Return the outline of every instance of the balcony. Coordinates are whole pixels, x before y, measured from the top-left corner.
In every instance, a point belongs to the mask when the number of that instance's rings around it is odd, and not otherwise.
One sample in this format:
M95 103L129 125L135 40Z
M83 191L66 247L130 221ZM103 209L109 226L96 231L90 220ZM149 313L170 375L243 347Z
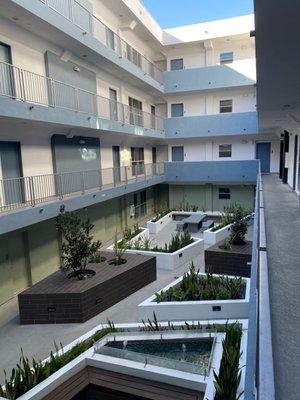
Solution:
M95 204L164 182L164 162L154 164L143 164L95 170L32 176L0 180L0 216L1 220L0 229L1 234L39 222L56 216L62 204L66 205L67 210L73 210L83 208ZM22 210L24 214L20 217Z
M170 162L165 164L165 178L167 183L176 184L207 184L205 183L214 184L256 184L256 181L259 168L259 160L244 160L242 161L212 161L190 162Z
M165 135L167 139L186 138L212 137L219 136L246 135L253 135L258 134L258 119L257 112L245 112L241 113L220 114L212 115L205 115L185 117L179 117L167 118L165 121Z
M24 0L2 0L7 3L7 9L4 7L2 11L4 16L9 17L12 15L20 16L20 21L26 16L31 22L30 26L25 27L32 32L47 39L51 37L64 48L66 48L76 55L80 57L84 54L87 60L96 65L100 63L102 67L118 77L122 73L127 80L137 85L137 77L143 88L151 88L162 93L162 71L158 68L149 60L125 41L97 18L92 12L92 7L87 8L76 0L34 0L30 1ZM41 22L44 28L41 31Z
M70 85L14 66L0 61L0 96L21 101L9 103L1 98L0 105L0 114L3 116L37 120L41 121L103 130L157 137L163 137L164 119L160 117L137 109Z
M215 66L211 66L207 67L186 69L173 71L164 72L163 77L165 93L168 94L214 90L249 86L253 86L256 82L254 80L240 72L226 65L219 65Z

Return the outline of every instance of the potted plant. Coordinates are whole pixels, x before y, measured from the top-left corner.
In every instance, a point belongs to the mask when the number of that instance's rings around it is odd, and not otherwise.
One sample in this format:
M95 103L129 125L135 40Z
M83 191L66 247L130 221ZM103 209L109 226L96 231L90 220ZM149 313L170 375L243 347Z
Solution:
M81 280L95 275L95 271L86 268L90 259L94 258L95 254L99 249L101 245L101 241L93 241L93 237L91 233L94 225L90 223L89 219L82 221L76 213L66 212L63 207L60 213L56 220L56 228L62 236L61 255L61 269L66 273L69 278L74 278L78 280Z

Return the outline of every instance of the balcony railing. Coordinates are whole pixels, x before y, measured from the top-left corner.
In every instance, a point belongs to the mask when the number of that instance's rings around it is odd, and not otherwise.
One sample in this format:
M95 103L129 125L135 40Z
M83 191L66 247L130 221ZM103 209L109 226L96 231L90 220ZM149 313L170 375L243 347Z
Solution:
M164 120L163 118L119 102L114 101L96 94L73 86L57 80L25 70L4 62L0 62L0 95L27 102L40 105L79 112L110 120L118 121L124 123L141 126L145 128L163 131L164 127Z
M44 4L52 9L73 23L82 30L88 33L107 47L113 50L120 56L128 60L140 69L146 74L150 76L160 83L163 83L162 71L144 56L136 50L118 35L109 28L107 26L76 0L39 0Z
M257 179L255 202L255 208L253 230L253 239L251 269L250 294L249 305L247 348L247 356L245 370L245 381L244 400L271 400L275 399L274 370L273 360L272 337L269 289L269 276L265 224L264 204L261 175L259 171Z
M147 179L164 175L164 163L157 163L155 164L144 164L139 166L139 170L137 172L135 166L123 166L119 168L110 168L95 170L32 176L0 180L0 212L10 211L51 201L68 197L81 195L87 193L99 191L125 185L136 182L144 181Z

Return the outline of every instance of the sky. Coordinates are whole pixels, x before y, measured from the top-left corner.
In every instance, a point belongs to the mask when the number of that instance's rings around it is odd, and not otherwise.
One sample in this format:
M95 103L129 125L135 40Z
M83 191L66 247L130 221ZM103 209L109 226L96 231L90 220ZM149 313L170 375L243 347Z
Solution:
M253 0L142 0L142 2L150 12L162 28L169 28L177 26L186 25L220 19L249 14L253 12Z

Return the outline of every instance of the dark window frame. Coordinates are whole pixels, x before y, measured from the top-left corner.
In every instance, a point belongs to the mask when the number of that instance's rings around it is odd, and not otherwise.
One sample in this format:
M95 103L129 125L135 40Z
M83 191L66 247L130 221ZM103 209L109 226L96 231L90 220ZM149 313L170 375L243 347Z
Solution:
M171 106L171 116L172 118L183 117L184 115L184 103L172 103ZM173 115L173 106L180 106L182 107L182 111L181 115Z
M227 187L219 187L218 191L219 195L219 199L228 200L232 199L231 198L231 189Z
M220 53L220 65L229 64L233 63L234 57L234 52L232 51L228 52L224 52Z
M231 158L232 156L232 144L220 144L219 147L219 158Z
M233 101L234 100L230 99L219 100L219 112L222 113L232 113L233 111Z
M173 71L182 70L184 69L183 58L178 58L174 59L171 59L170 62L170 70ZM173 68L174 64L176 64L176 62L180 62L180 68Z

